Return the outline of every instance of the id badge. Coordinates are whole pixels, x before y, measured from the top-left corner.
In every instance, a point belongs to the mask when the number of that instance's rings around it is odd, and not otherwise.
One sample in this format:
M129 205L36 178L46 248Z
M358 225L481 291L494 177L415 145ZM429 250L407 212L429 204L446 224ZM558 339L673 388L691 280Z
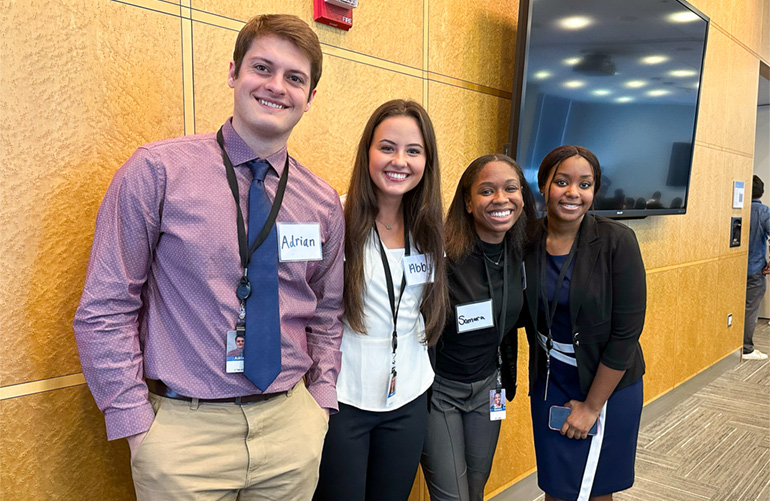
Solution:
M428 256L421 254L416 254L403 257L403 267L407 286L419 285L427 283L432 283L434 280L434 269Z
M395 369L393 369L390 374L388 385L388 388L386 402L386 407L391 407L395 401L396 389L396 381L397 373Z
M506 405L505 389L501 388L500 390L490 390L490 421L506 420Z
M242 373L244 369L244 355L245 337L241 334L239 336L236 330L227 331L226 356L226 373Z
M455 309L457 330L458 334L488 328L494 326L493 305L492 299L488 299L481 301L457 305Z
M279 255L279 260L283 262L306 261L318 261L323 260L320 229L320 223L276 223Z

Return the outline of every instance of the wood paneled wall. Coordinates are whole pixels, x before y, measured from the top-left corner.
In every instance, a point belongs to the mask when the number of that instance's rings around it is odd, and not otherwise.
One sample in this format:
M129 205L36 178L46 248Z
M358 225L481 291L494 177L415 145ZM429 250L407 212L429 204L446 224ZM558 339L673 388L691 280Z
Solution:
M83 283L97 207L114 172L140 144L178 135L214 131L232 112L232 96L225 80L236 34L246 19L261 12L293 12L315 27L323 44L326 62L312 110L301 120L290 141L290 152L344 193L358 137L370 112L383 101L397 97L415 98L428 109L436 127L447 205L462 170L476 156L500 150L507 137L518 1L400 0L363 0L354 13L354 28L346 33L312 22L312 0L0 0L0 155L4 182L0 186L0 281L0 499L132 499L133 493L125 441L107 443L102 418L83 382L71 325ZM767 0L692 0L711 20L688 215L652 218L630 223L640 240L648 272L649 304L643 343L648 363L645 398L652 400L741 346L747 247L728 248L729 218L741 214L748 223L749 210L730 209L732 180L751 181L759 59L770 62L770 7ZM504 423L487 492L490 496L534 470L535 466L526 393L526 353L521 354L518 395ZM427 499L424 483L418 474L410 500ZM734 327L726 328L726 314L733 313Z

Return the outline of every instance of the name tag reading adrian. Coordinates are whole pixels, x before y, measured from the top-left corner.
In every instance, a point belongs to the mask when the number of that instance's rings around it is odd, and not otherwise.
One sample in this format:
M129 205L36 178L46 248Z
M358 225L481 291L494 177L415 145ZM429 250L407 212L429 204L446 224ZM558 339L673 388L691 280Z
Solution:
M281 262L302 261L318 261L322 260L322 251L320 229L320 223L277 223L277 236L279 251L279 258Z
M403 259L403 266L407 285L410 286L428 283L432 283L434 279L433 267L429 259L423 254L418 254L414 255L406 256Z
M471 331L488 328L494 326L493 310L492 299L485 300L456 306L456 321L458 334Z

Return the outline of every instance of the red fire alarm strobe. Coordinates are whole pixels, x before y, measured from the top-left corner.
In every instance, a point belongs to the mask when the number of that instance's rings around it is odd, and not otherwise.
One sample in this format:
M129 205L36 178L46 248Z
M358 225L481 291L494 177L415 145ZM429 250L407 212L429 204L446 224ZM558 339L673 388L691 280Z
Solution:
M314 20L332 27L348 31L352 26L352 17L353 7L357 6L357 1L354 3L343 0L338 0L333 4L323 0L314 0ZM351 5L351 7L342 7L337 4L341 3Z

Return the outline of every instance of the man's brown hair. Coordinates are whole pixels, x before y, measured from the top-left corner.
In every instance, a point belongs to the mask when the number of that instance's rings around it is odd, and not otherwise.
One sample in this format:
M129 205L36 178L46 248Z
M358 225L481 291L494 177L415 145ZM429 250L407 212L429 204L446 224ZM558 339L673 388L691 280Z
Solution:
M254 40L260 37L272 35L289 42L296 46L298 50L306 56L310 62L311 67L310 84L310 93L315 89L322 73L322 52L319 40L315 32L303 21L295 15L281 14L266 14L253 17L246 23L239 33L235 45L233 54L234 70L234 77L238 78L244 56L251 46Z

